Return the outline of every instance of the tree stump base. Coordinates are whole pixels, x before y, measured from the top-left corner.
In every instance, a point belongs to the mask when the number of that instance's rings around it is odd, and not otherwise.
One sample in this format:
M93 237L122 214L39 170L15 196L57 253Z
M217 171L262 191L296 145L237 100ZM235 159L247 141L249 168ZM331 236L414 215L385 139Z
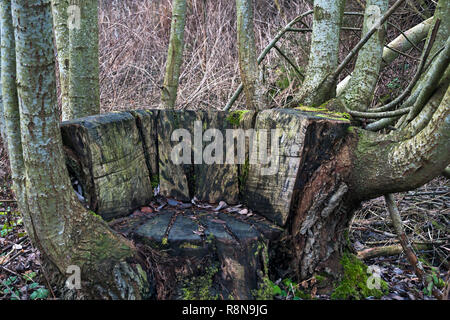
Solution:
M172 209L165 209L160 212L123 218L114 228L133 240L151 262L151 272L155 275L157 299L249 299L262 298L267 287L268 271L268 249L270 241L279 237L283 230L262 217L256 215L249 217L237 214L193 209L182 210Z

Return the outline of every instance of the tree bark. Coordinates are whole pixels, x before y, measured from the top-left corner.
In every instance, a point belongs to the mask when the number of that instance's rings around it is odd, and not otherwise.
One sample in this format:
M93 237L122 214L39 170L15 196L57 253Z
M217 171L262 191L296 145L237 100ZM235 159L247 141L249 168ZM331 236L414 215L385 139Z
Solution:
M176 100L183 55L184 45L184 34L186 14L186 0L173 0L172 7L172 17L171 28L166 68L163 86L161 90L161 104L163 108L174 109L175 107Z
M340 32L344 8L344 0L333 1L317 0L314 3L314 9L313 28L310 53L306 77L302 84L299 92L296 98L301 104L313 106L320 105L331 98L335 96L335 84L326 82L328 77L337 67L338 60Z
M83 208L76 197L71 187L64 159L56 107L56 88L50 0L16 0L11 2L16 42L18 97L21 112L9 123L19 128L19 116L22 147L22 155L19 149L14 148L14 157L23 158L24 187L26 194L26 203L19 202L21 211L30 213L31 228L34 233L34 244L42 252L44 260L52 266L60 276L65 274L68 266L77 265L81 270L82 289L77 294L84 297L123 298L142 298L148 289L147 277L136 259L136 252L132 244L109 229L105 222ZM18 143L17 131L8 131L9 140ZM19 167L11 166L14 171ZM27 232L31 232L28 225Z
M52 10L54 29L57 57L59 76L61 95L61 106L62 116L65 120L70 118L69 87L69 67L70 63L69 46L69 30L68 21L69 17L68 14L69 0L52 0Z
M362 130L356 130L359 134L359 140L355 153L354 168L352 178L352 187L355 191L355 196L361 200L371 199L384 194L400 192L414 189L424 184L441 173L450 161L450 154L445 151L450 142L450 96L450 91L448 87L437 91L428 103L438 105L437 109L426 126L416 135L405 140L397 141L393 135L380 135Z
M405 52L412 48L414 44L415 45L419 44L422 40L426 38L429 31L433 23L433 18L430 18L408 30L390 42L383 50L382 63L380 69L381 70L387 65L393 61L400 55L398 51ZM337 86L336 91L337 96L341 95L344 90L348 87L351 76L351 74L342 80ZM393 49L397 51L392 50Z
M7 142L5 125L4 112L3 100L3 96L1 93L0 95L0 137L5 144L6 146ZM0 83L0 94L2 91L2 83ZM0 30L0 42L1 40L1 29ZM0 46L0 57L1 55L1 50L2 50ZM0 64L0 74L1 72L1 62Z
M62 119L67 120L79 118L100 113L99 78L98 31L98 0L76 0L71 5L74 22L73 26L69 30L69 44L68 48L69 64L68 68L69 72L69 95L68 93L69 107L67 110L63 110ZM64 13L57 17L58 21L64 18ZM64 35L61 35L60 43L64 40ZM67 67L64 53L62 57L65 61L65 67ZM79 18L79 26L76 20ZM65 28L61 25L60 28ZM63 10L64 6L60 8Z
M27 198L25 191L25 184L24 165L22 151L20 121L20 117L16 83L16 60L14 31L11 12L11 2L7 0L2 0L0 9L1 29L1 76L4 116L4 131L9 150L8 151L13 183L13 187L16 198L21 209L22 217L26 228L31 239L35 238L28 209Z
M382 56L384 44L385 26L379 26L379 30L371 37L359 52L353 73L347 88L338 99L345 104L348 109L359 111L366 111L371 103L376 84L378 80L380 68L382 61ZM366 2L363 30L363 34L367 33L381 17L386 11L388 7L388 0L371 0Z
M257 52L255 42L253 14L253 0L236 0L237 16L237 40L239 60L239 68L247 105L246 109L262 110L267 107L264 104L264 88L259 75L260 74L257 59Z

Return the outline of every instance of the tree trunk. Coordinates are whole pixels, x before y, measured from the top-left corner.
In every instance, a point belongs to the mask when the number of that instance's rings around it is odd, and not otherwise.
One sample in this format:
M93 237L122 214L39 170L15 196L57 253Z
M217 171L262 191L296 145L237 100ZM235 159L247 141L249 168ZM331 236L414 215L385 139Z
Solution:
M0 138L7 144L7 140L6 135L4 113L3 100L3 96L4 95L0 94ZM2 92L2 83L0 83L0 93ZM0 30L0 43L1 41L1 28ZM0 74L1 72L1 61L0 63ZM1 46L0 48L0 57L1 55Z
M147 277L138 263L136 252L132 244L109 229L106 223L82 207L72 190L64 159L59 123L57 115L55 69L53 57L53 45L50 0L17 0L12 2L13 21L16 32L15 36L17 64L18 99L20 103L20 114L15 109L15 117L9 117L8 138L18 146L12 148L12 159L23 159L22 171L17 171L21 165L12 165L12 169L26 195L26 199L19 201L21 211L29 216L30 225L26 224L27 232L34 234L33 243L41 252L45 261L63 278L68 267L74 265L81 269L81 288L74 296L104 298L142 298L148 291ZM21 135L22 154L20 148L18 131ZM22 173L25 179L20 179Z
M68 50L69 64L68 68L69 72L69 91L68 95L69 105L68 111L63 109L62 119L67 120L79 118L100 113L99 80L98 31L98 0L75 0L70 6L74 21L69 30L69 41ZM62 59L64 59L65 69L67 66L67 61L64 49ZM64 14L55 16L58 21L64 18ZM62 36L59 42L64 41L64 31ZM59 27L64 29L64 26ZM60 8L63 10L64 6Z
M25 181L23 155L21 140L20 117L17 93L16 80L16 58L14 32L12 21L11 8L11 2L7 0L2 0L0 9L1 29L1 76L4 116L4 131L9 149L8 151L13 183L13 188L19 205L21 209L23 220L26 228L31 239L35 238L28 210L27 197L25 191Z
M373 94L377 82L382 61L382 56L384 45L385 26L380 26L378 31L371 37L360 51L348 87L339 98L350 110L365 111L370 105L373 98ZM363 34L366 34L381 18L388 8L388 0L371 0L366 2L363 30Z
M247 105L246 109L264 110L267 106L264 103L264 87L260 78L260 73L257 60L257 52L255 42L253 15L253 0L236 0L237 16L237 40L239 59L239 68Z
M70 63L69 46L69 28L68 24L69 20L68 12L69 4L69 0L52 0L52 10L54 30L59 75L59 79L61 95L61 110L63 119L69 119L71 114L70 110L69 95L69 67Z
M296 100L305 105L315 106L320 105L331 98L335 96L335 83L328 83L327 79L337 66L338 60L340 32L344 8L344 0L331 1L323 0L316 0L314 3L314 9L313 28L310 53L309 58L306 77L301 86L300 91L297 95Z
M172 7L172 17L171 28L166 68L163 86L161 90L161 104L163 108L173 109L175 106L179 81L180 71L182 63L184 44L184 34L186 14L186 0L173 0Z

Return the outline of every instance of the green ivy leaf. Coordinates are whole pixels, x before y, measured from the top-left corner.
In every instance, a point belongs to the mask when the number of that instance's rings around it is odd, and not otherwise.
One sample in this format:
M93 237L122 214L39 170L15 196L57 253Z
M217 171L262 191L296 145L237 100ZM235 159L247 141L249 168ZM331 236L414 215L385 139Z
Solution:
M40 285L39 284L35 282L31 284L28 286L28 290L29 289L31 290L36 288Z
M36 290L30 295L30 299L35 300L40 299L44 299L48 297L48 290L43 288L40 288Z
M280 295L282 292L281 288L277 285L274 285L273 288L273 295Z

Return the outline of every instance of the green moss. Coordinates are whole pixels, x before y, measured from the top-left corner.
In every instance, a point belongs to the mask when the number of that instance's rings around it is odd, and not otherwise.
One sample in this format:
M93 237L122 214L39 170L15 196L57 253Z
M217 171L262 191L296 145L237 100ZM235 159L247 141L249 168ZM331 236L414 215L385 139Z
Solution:
M316 280L318 284L320 284L326 281L328 279L324 276L320 275L315 275L314 277Z
M167 237L163 237L162 241L162 245L164 245L164 246L168 244L168 238Z
M249 161L250 160L246 159L244 165L243 165L240 167L241 171L239 177L238 176L239 182L239 190L241 194L244 190L244 187L248 178L249 170Z
M241 122L243 120L243 116L250 111L248 110L237 110L229 113L228 117L226 119L230 124L238 126Z
M377 298L381 298L388 290L387 283L380 279L380 289L375 288L371 289L367 286L369 277L367 270L367 266L355 256L346 252L342 258L341 263L344 270L343 278L339 284L335 289L331 296L332 299L353 299L357 300L364 299L370 296Z
M159 179L159 175L156 174L151 177L151 185L153 189L157 188L160 182Z
M215 275L219 270L217 266L213 266L206 269L205 273L203 275L195 277L188 281L186 281L184 287L182 288L183 296L183 300L217 300L220 296L212 294L212 289L213 279Z
M274 283L269 279L268 274L269 258L268 249L266 243L262 242L258 242L258 244L254 253L255 256L261 256L263 264L263 272L261 271L259 275L262 281L260 283L258 289L252 290L253 297L257 300L269 300L273 299L274 295Z
M188 243L183 243L180 247L180 248L189 249L196 249L201 247L199 246L194 244Z
M325 19L328 20L331 18L330 14L321 7L317 5L314 8L314 19L318 21L321 20Z
M90 210L88 212L93 216L98 219L103 220L103 218L101 216Z
M262 278L262 281L258 289L252 290L252 294L255 299L258 300L272 300L274 296L274 291L273 287L274 285L272 281L266 276Z
M316 107L300 105L301 106L294 108L305 112L315 113L312 115L319 117L325 118L333 120L345 121L349 121L351 118L350 114L343 112L331 111L326 108L326 103L320 106Z

